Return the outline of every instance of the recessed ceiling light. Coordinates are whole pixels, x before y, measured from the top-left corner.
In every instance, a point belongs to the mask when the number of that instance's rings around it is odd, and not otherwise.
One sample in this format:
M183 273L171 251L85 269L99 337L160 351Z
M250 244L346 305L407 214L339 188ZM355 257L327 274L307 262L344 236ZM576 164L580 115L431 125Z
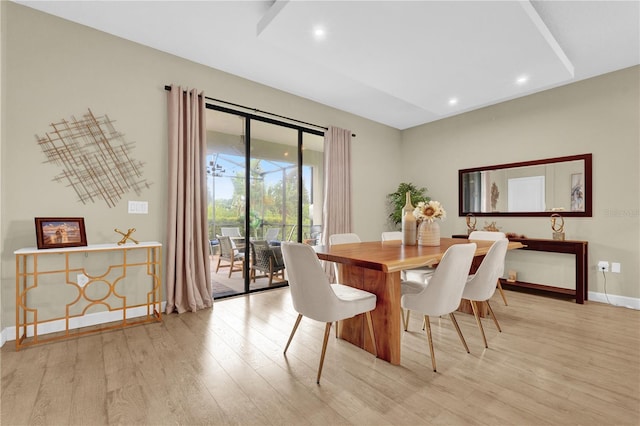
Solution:
M450 98L448 102L449 104L450 105L456 105L458 103L458 99L456 98L451 98L451 100Z
M313 33L315 39L318 40L323 40L326 36L326 30L322 27L318 26L314 28Z
M516 83L519 85L522 85L528 82L529 78L528 76L524 75L522 75L516 79Z

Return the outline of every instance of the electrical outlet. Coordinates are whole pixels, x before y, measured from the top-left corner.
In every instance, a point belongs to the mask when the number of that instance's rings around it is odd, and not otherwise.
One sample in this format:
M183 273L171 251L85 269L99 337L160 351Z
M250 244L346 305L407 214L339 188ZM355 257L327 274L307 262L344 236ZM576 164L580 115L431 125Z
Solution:
M611 272L614 273L620 273L621 271L621 264L616 262L612 262L611 267Z
M84 274L77 274L77 283L80 287L84 287L89 281L89 277Z
M609 262L607 261L599 261L598 264L598 271L604 272L608 272L609 270Z
M148 214L148 202L146 201L128 201L128 213L133 214Z

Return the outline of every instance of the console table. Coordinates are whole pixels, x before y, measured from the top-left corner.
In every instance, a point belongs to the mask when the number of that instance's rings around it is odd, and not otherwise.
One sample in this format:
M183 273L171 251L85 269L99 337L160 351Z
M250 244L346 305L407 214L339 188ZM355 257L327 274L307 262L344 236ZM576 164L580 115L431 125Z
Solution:
M565 295L574 296L577 304L584 304L584 300L588 300L588 241L570 240L536 239L524 238L509 238L510 241L519 242L524 246L520 250L526 250L572 254L575 256L575 290L541 284L531 283L519 281L510 282L503 278L500 279L503 287L518 287L525 288ZM467 238L466 234L459 234L451 236L455 238ZM479 266L479 261L475 267Z
M575 296L576 303L583 304L585 300L588 300L588 241L540 239L518 238L511 238L508 240L519 242L523 244L522 250L528 250L559 253L573 254L575 257L575 290L539 284L517 281L513 282L509 282L505 279L501 279L502 285L527 288L560 294Z
M161 244L157 242L142 242L138 244L105 244L71 248L49 249L24 248L14 252L16 261L16 351L23 347L118 328L144 323L161 321ZM90 322L85 319L89 310L106 319L108 324L87 328ZM87 271L89 261L94 262L94 269L100 269L100 273L91 275ZM47 337L40 336L48 333L53 333Z

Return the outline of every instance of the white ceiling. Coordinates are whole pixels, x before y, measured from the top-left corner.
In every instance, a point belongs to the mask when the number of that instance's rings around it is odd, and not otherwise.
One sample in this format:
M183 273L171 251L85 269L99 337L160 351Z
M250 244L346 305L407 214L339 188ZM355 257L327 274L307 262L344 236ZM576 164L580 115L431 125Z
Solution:
M21 4L272 87L400 129L404 129L634 65L640 64L640 1L301 1L51 1L16 1ZM315 40L312 31L319 24L327 30L324 40ZM523 84L517 84L516 79L523 76L529 79ZM454 97L458 104L449 104Z

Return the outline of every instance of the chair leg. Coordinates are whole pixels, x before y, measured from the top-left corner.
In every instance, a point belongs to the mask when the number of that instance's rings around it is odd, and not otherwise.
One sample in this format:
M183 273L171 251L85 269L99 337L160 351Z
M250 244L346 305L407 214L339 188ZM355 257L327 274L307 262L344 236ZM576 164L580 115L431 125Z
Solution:
M502 332L501 328L498 322L497 318L494 313L492 309L488 300L486 302L490 313L499 332Z
M454 312L450 313L450 317L454 325L462 343L467 353L470 353L469 349L463 336L459 327L456 319L453 313Z
M430 350L432 363L433 371L436 372L436 363L434 350L433 346L431 329L430 324L429 317L425 314L424 319L425 327L427 332L429 347Z
M232 258L229 269L229 273L228 277L230 278L233 271L234 261Z
M404 325L404 330L407 331L408 329L408 325L410 314L410 310L407 309L406 314L405 313L403 309L401 308Z
M221 257L219 255L216 268L216 273L218 272L220 265L221 261Z
M371 310L365 313L365 314L369 331L374 350L374 354L377 358L377 347L375 338L371 314Z
M488 348L488 345L484 331L478 312L478 309L476 301L471 300L470 302L476 321L481 333L484 342L485 348Z
M286 352L298 327L302 318L302 314L299 314L297 318L289 338L284 350L285 355L286 353Z
M497 287L499 291L504 302L505 306L508 306L507 300L504 292L502 287L500 279L498 279L497 282Z
M317 384L319 384L323 366L326 350L328 339L330 332L330 330L332 323L328 322L326 324L324 336L323 343L322 351L319 365L317 377Z

